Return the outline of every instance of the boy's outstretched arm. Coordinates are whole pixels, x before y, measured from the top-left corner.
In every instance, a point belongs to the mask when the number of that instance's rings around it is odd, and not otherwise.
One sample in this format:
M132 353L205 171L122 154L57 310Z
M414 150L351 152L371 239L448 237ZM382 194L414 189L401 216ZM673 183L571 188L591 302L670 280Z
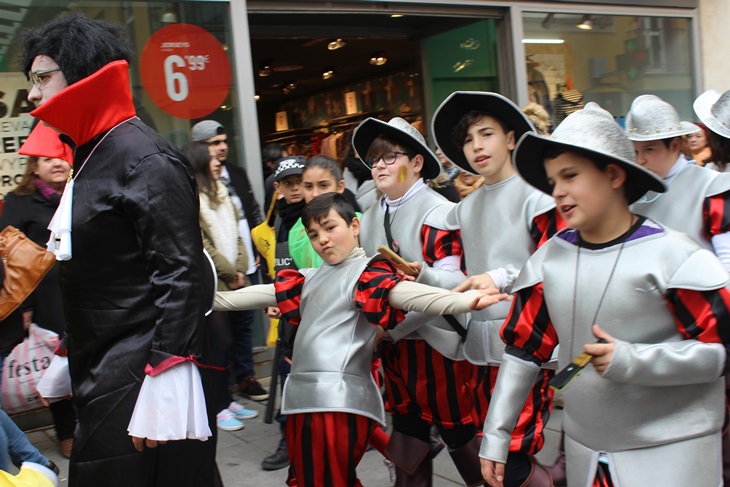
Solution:
M215 298L213 306L213 310L218 311L226 311L247 310L261 308L274 307L278 306L274 284L268 284L264 285L255 285L233 291L217 292Z
M481 291L471 290L463 293L459 293L414 282L402 281L393 287L388 297L390 304L396 308L406 311L415 311L437 315L466 313L477 309L481 309L507 299L508 295L499 293L496 289Z

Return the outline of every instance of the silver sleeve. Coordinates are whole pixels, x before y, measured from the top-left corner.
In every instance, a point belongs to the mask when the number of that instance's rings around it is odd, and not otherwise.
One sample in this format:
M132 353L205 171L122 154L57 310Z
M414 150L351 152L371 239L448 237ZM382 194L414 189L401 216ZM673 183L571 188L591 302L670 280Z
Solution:
M483 437L479 453L479 457L506 464L511 438L511 434L517 422L519 415L540 371L540 367L531 362L523 360L509 354L505 354L502 359L497 379L490 403L483 431Z
M634 344L617 340L612 360L602 376L615 382L637 385L662 387L709 383L714 382L723 374L726 360L726 348L720 343L704 343L694 339L680 341L651 344Z

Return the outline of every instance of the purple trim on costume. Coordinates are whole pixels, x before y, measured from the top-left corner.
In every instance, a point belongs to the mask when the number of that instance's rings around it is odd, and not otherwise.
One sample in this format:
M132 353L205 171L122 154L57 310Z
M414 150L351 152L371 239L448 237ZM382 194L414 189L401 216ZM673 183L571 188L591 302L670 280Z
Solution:
M627 238L626 242L637 240L641 238L659 234L664 232L664 229L656 223L651 220L647 219L632 235Z
M568 228L557 234L557 237L562 239L567 242L573 244L577 244L579 238L579 234L577 230Z
M662 227L655 222L647 218L641 226L625 240L629 242L646 237L659 234L665 231ZM577 245L579 241L579 232L574 229L567 228L557 234L557 237L571 244Z

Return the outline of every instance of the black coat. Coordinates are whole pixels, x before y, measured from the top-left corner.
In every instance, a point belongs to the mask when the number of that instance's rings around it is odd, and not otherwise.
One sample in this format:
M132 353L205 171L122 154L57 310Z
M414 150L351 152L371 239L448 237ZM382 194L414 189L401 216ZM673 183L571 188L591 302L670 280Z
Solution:
M214 285L204 256L198 218L199 207L196 182L190 165L175 147L136 118L119 125L104 140L100 134L76 149L74 166L76 171L72 217L72 258L61 263L61 283L69 333L69 364L79 419L70 468L70 478L73 485L192 485L209 485L215 453L215 436L209 441L175 441L158 449L137 453L126 431L148 364L155 366L170 356L201 355L204 337L204 314L210 305ZM216 414L209 410L209 419Z
M11 225L25 233L27 237L45 249L50 233L47 227L55 212L60 200L60 195L53 195L50 200L43 197L37 189L33 194L25 195L7 194L0 221L0 229ZM60 265L56 263L31 295L21 307L33 310L33 317L32 321L42 327L61 334L65 331L66 327L59 280L59 273Z
M256 200L249 180L246 171L241 167L228 163L224 163L229 174L230 180L238 196L241 200L246 216L247 221L251 229L263 222L263 218L260 207Z

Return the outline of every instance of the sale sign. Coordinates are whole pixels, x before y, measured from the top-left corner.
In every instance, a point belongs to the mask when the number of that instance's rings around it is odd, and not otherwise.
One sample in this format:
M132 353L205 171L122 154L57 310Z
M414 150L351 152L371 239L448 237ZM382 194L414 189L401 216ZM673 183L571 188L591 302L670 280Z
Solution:
M20 148L30 134L33 118L30 113L36 106L27 100L28 93L30 86L28 81L22 73L0 73L0 211L6 195L17 187L26 171L27 158L17 153Z
M150 38L143 49L140 61L140 72L143 85L148 95L157 106L167 113L179 118L192 119L204 117L218 108L228 95L231 85L231 68L226 52L221 44L212 34L200 27L189 24L174 24L156 31Z

